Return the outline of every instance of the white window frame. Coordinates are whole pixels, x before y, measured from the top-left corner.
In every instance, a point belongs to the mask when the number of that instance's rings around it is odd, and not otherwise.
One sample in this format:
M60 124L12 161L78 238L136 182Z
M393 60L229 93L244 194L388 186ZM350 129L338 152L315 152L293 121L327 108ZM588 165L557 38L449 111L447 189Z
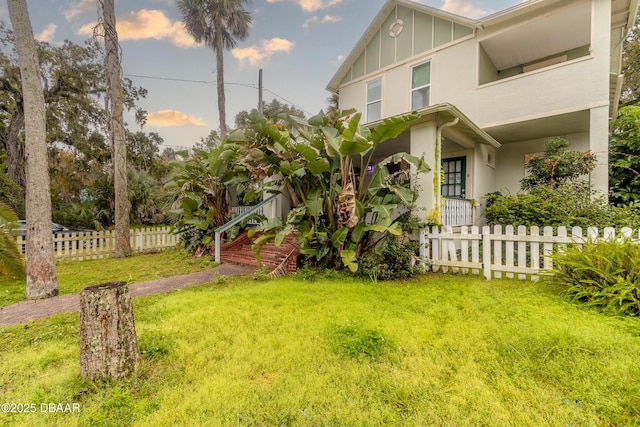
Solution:
M382 77L380 77L366 82L366 98L367 96L365 108L366 116L366 122L371 122L382 119L382 99L383 85L383 81ZM369 85L376 82L380 82L380 97L375 100L369 100ZM373 119L369 118L369 106L377 103L381 104L380 105L380 117Z
M426 105L424 105L420 108L428 107L431 103L431 81L433 64L430 58L429 60L421 62L412 66L411 69L410 100L409 98L410 105L410 109L413 110L413 96L415 91L429 87L429 98ZM429 78L429 83L418 87L413 88L413 77L414 69L420 66L427 64L428 63L430 64L429 73L430 71Z

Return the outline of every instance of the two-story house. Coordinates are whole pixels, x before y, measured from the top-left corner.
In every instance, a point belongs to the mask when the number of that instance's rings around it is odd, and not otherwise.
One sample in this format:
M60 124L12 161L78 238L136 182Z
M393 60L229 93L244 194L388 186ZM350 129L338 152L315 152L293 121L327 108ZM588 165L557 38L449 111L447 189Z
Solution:
M326 89L338 95L340 108L361 110L366 122L372 124L382 119L417 110L422 117L399 137L381 146L380 157L402 150L425 157L433 172L419 178L420 198L418 205L430 212L442 211L443 224L464 225L478 222L483 195L496 190L518 191L526 157L541 152L546 141L553 136L563 136L570 140L572 150L590 150L597 155L598 165L589 178L595 190L606 194L608 187L608 127L610 118L615 116L622 83L621 66L622 45L636 18L638 0L531 0L479 20L472 20L407 0L388 0L331 80Z

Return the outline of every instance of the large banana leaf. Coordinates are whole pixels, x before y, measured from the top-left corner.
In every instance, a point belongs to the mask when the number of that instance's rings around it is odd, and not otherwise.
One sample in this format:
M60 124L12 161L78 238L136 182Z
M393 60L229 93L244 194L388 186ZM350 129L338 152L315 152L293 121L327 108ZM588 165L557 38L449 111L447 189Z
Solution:
M395 138L408 128L411 122L420 117L416 112L399 117L395 117L384 119L383 122L375 126L371 133L370 139L374 147L376 147L381 143L389 139Z

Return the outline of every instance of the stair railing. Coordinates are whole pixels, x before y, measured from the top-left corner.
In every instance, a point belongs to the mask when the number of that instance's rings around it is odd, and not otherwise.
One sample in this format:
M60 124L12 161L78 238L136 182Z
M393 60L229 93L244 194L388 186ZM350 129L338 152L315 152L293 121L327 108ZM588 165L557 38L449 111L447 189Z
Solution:
M270 202L274 201L277 195L273 195L268 198L257 204L250 209L240 215L236 216L226 223L215 230L215 262L220 263L221 239L222 233L223 233L235 225L244 220Z

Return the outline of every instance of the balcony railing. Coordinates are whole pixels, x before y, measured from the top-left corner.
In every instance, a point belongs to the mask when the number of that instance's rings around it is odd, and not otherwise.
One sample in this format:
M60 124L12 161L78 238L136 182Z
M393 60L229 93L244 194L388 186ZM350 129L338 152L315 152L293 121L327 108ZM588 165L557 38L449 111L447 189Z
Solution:
M441 219L443 225L452 226L452 227L473 225L473 201L468 199L452 198L445 198L443 203Z

